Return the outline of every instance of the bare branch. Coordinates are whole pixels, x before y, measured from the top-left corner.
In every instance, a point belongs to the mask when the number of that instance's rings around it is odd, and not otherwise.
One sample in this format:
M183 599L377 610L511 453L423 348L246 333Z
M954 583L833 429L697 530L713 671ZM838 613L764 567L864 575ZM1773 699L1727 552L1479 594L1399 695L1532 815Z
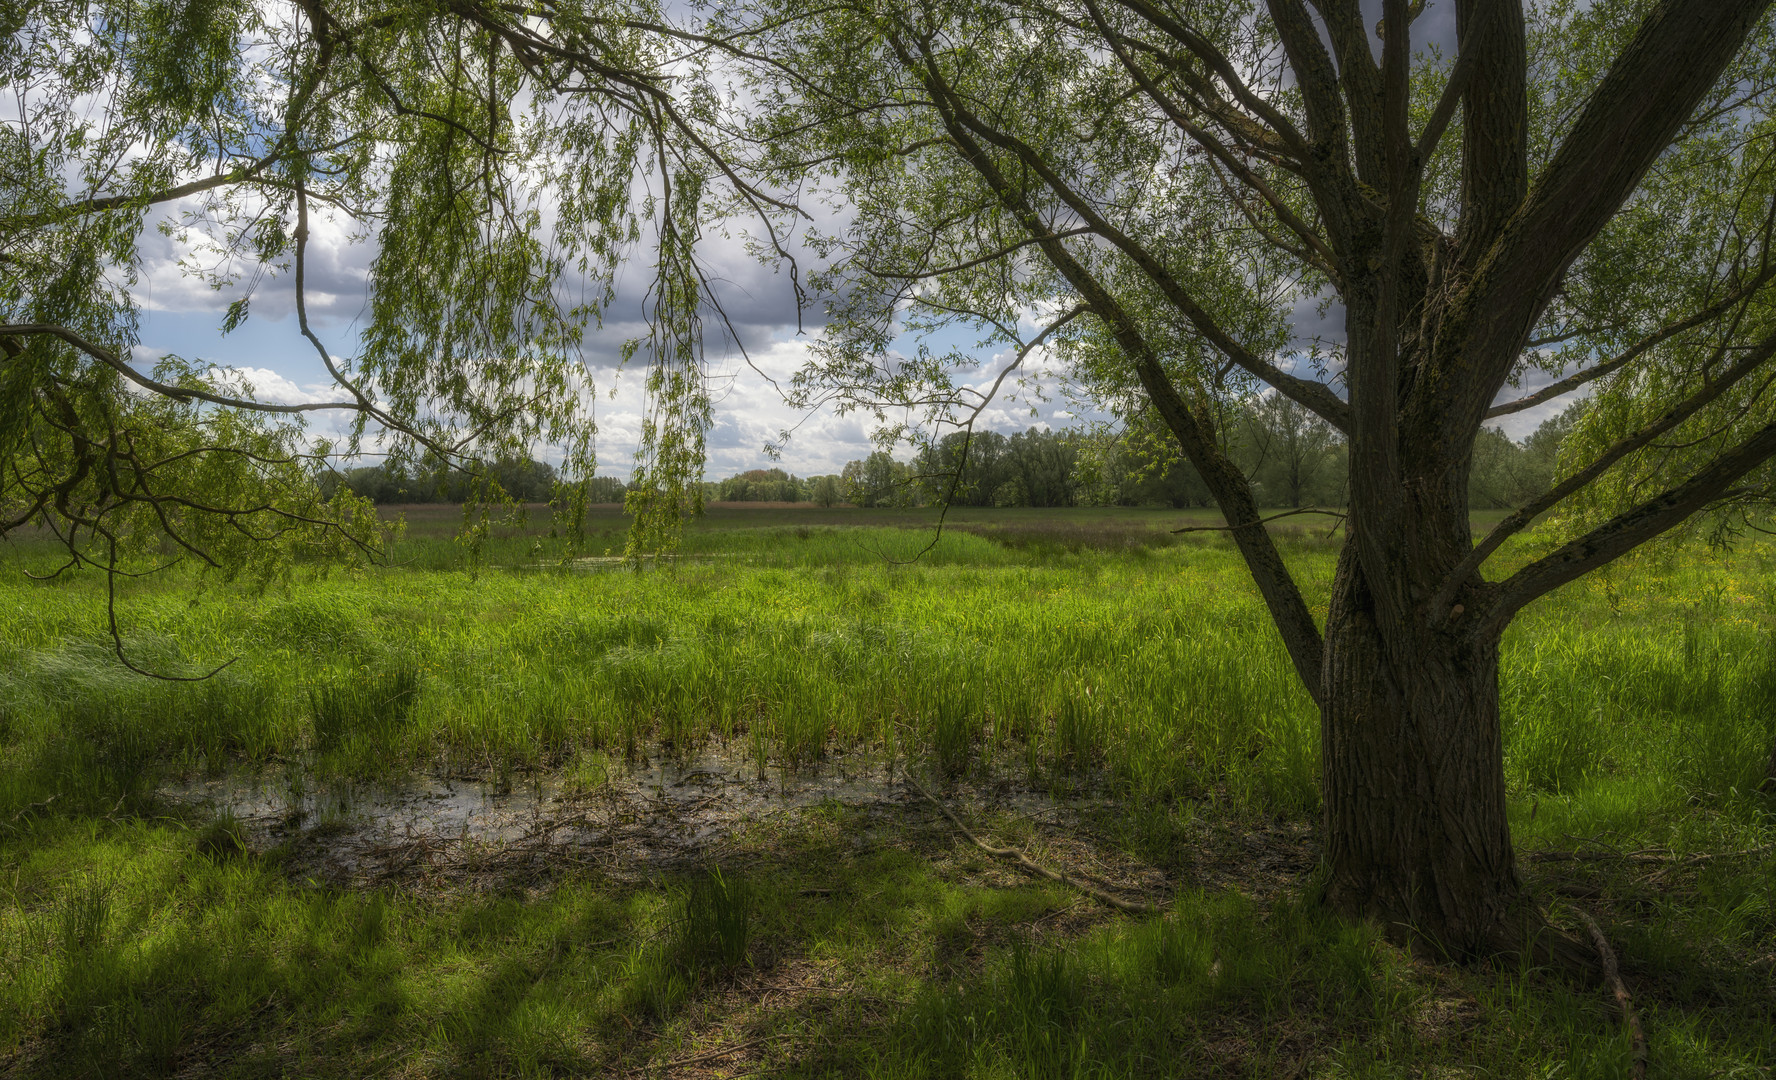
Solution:
M1343 520L1349 516L1342 512L1324 508L1310 507L1294 509L1234 525L1208 526L1192 526L1169 530L1174 534L1216 531L1235 531L1257 525L1263 525L1276 520L1293 516L1311 514L1334 517Z
M228 407L267 413L288 414L341 409L357 411L360 405L350 402L333 402L298 404L277 404L219 395L199 389L164 383L144 375L125 362L113 351L86 338L78 332L65 327L48 324L0 324L0 337L42 335L59 338L109 367L133 383L152 392L183 402L200 401Z

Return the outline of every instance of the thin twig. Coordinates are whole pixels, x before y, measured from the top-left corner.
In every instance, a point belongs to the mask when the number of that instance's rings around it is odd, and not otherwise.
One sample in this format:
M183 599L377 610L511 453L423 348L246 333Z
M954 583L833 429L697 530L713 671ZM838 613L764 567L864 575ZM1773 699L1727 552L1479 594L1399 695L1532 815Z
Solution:
M904 777L910 785L929 801L981 850L996 857L1013 859L1028 872L1077 889L1103 903L1121 910L1154 915L1161 910L1150 903L1126 900L1108 893L1063 872L1052 870L1035 862L1017 848L992 846L981 840L948 808L914 779L909 772Z
M1776 849L1776 843L1735 851L1682 855L1650 849L1627 852L1610 850L1596 851L1568 851L1550 850L1525 852L1522 857L1527 860L1548 862L1601 861L1619 861L1654 864L1668 864L1685 865L1705 862L1717 859L1751 857L1764 854Z
M1341 521L1347 517L1346 513L1322 508L1301 508L1283 512L1235 525L1209 526L1191 526L1170 530L1174 534L1210 531L1232 531L1257 525L1262 525L1281 518L1305 514L1317 514L1336 518Z
M28 814L45 809L59 797L60 793L58 792L41 801L31 803L11 816L11 821L16 822Z
M717 1059L779 1039L784 1036L763 1036L690 1056L669 1061L660 1066L665 1069L673 1069Z
M1609 984L1622 1018L1623 1025L1629 1031L1632 1047L1631 1076L1638 1080L1645 1080L1647 1073L1647 1048L1644 1032L1632 1004L1631 996L1620 976L1617 958L1597 923L1584 910L1574 907L1573 912L1588 930L1603 966L1605 977Z

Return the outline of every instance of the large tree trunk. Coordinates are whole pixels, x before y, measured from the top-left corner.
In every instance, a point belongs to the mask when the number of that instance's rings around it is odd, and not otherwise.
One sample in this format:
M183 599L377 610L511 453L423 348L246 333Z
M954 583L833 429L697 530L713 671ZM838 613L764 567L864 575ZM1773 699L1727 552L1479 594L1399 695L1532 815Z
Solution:
M1337 910L1381 922L1396 941L1426 946L1452 959L1519 950L1535 920L1520 891L1506 814L1499 707L1497 641L1450 632L1383 631L1369 585L1349 544L1339 568L1327 621L1323 693L1322 754L1327 899Z

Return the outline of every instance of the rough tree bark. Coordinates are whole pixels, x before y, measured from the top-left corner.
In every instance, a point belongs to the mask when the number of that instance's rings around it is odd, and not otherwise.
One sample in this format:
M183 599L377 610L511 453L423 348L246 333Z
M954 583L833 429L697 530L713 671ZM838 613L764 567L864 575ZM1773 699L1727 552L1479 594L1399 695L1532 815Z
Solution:
M1342 561L1329 610L1322 729L1323 782L1328 901L1340 909L1382 922L1396 939L1434 942L1445 952L1461 957L1514 948L1526 919L1506 815L1498 686L1497 640L1455 632L1425 633L1404 650L1391 646L1362 569L1348 554Z

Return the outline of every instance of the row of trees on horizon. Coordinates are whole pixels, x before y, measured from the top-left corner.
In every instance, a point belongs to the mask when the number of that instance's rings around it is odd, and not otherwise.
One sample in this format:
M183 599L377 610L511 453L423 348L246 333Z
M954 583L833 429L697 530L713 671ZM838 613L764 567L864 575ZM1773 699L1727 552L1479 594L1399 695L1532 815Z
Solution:
M1212 505L1207 485L1158 428L1136 425L1113 436L1087 429L1031 429L1008 435L993 431L955 432L924 446L905 462L883 449L847 464L841 473L801 477L779 468L753 469L701 485L704 502L807 503L819 506L914 507L944 502L973 507L1166 506L1177 508ZM1348 482L1347 446L1328 424L1295 402L1275 394L1256 399L1225 424L1228 453L1252 481L1261 505L1275 507L1344 506ZM1520 443L1497 428L1485 429L1476 444L1470 476L1470 503L1474 509L1513 508L1546 491L1553 481L1560 442L1576 420L1577 406L1545 421ZM379 465L347 469L336 481L378 504L462 503L475 491L475 479L459 469ZM557 471L547 462L509 458L492 463L488 471L504 493L519 502L546 502L552 497ZM592 502L622 502L627 485L613 476L593 479Z

